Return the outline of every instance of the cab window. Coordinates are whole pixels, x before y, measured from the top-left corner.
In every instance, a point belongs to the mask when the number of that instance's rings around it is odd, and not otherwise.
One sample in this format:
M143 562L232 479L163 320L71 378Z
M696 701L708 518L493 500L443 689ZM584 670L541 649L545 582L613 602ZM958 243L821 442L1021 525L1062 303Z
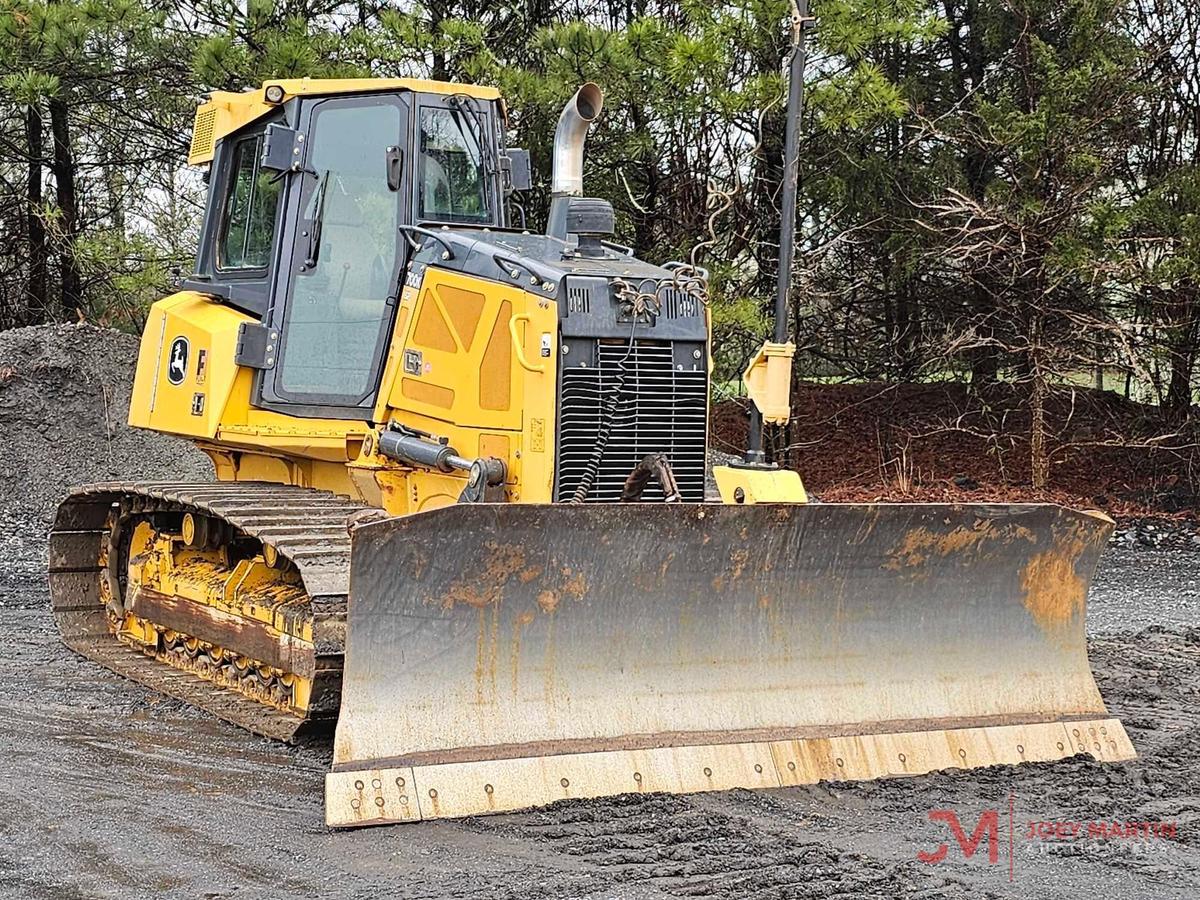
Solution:
M400 258L401 202L387 184L385 163L389 149L402 142L403 106L394 96L328 98L315 105L308 130L307 171L296 176L301 187L299 232L292 264L292 289L284 329L282 358L276 370L277 388L285 398L356 407L373 395L382 354L381 343L392 312L387 300L394 290Z
M243 138L234 145L231 164L229 189L225 205L226 215L218 247L217 264L220 269L263 269L268 266L274 238L276 211L281 188L275 173L258 168L263 137L258 134Z
M487 119L463 108L425 107L421 109L419 131L420 166L419 179L419 215L421 219L453 223L487 223L492 221L489 199L488 176L491 168L487 156L487 147L480 145L487 142Z

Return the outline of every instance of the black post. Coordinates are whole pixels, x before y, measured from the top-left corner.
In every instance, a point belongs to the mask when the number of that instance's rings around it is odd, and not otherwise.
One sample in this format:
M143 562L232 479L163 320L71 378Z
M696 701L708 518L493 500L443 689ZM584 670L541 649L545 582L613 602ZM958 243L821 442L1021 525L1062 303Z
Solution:
M794 40L789 63L788 100L786 114L785 149L782 185L779 260L774 311L774 343L785 343L789 336L788 298L794 251L798 177L798 154L799 126L803 105L803 78L806 59L805 32L812 22L808 15L808 0L798 0L793 10L798 19L793 23ZM761 465L765 458L762 446L763 424L761 414L756 405L752 404L750 417L748 448L744 458L748 465Z

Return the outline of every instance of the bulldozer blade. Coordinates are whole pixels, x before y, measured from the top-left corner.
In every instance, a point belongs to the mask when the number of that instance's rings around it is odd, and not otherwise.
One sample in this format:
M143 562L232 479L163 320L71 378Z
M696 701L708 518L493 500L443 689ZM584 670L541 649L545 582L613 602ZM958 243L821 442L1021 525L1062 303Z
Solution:
M1131 759L1135 753L1119 721L1108 715L1089 668L1084 629L1086 593L1113 522L1104 516L1047 505L660 505L463 505L364 525L353 531L346 658L333 768L326 781L326 819L332 826L353 826L508 811L560 800L635 792L775 788L824 780L857 780L1090 754L1100 760Z

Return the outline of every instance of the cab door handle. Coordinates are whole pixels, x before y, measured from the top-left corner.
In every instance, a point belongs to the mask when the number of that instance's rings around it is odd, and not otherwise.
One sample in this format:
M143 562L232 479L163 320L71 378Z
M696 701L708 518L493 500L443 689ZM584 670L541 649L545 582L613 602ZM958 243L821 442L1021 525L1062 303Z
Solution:
M398 192L402 185L403 161L403 152L398 146L388 146L385 152L385 170L388 189L393 192Z
M531 372L542 373L546 370L544 364L533 365L526 358L524 353L523 342L518 333L517 327L518 323L527 323L532 320L528 314L519 314L511 317L509 323L509 329L518 363L524 369Z

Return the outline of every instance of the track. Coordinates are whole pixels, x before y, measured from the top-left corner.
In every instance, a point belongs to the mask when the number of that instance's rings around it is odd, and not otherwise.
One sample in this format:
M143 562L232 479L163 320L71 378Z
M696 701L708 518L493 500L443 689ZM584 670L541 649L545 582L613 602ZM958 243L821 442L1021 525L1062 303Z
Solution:
M280 740L294 740L303 730L328 726L336 718L340 696L350 558L349 521L367 507L324 491L265 483L199 484L117 482L90 485L74 490L60 505L50 537L49 580L53 613L65 643L74 650L116 672L170 696L186 701L253 732ZM307 719L260 703L238 692L166 664L114 639L100 591L113 517L132 511L139 514L196 512L219 518L235 527L240 535L273 546L297 567L309 599L315 655L312 700Z

